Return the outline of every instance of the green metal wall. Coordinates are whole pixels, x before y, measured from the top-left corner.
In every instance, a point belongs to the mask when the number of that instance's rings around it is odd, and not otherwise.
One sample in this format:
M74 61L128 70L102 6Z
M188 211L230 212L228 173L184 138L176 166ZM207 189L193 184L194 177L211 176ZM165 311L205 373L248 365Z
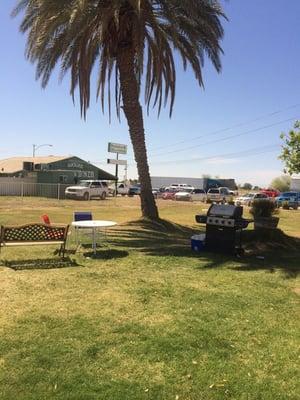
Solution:
M74 184L78 181L82 179L105 179L109 180L114 178L113 176L102 170L77 157L72 157L70 158L51 163L46 166L42 166L42 168L47 168L46 170L42 169L43 170L37 172L37 183L59 183Z

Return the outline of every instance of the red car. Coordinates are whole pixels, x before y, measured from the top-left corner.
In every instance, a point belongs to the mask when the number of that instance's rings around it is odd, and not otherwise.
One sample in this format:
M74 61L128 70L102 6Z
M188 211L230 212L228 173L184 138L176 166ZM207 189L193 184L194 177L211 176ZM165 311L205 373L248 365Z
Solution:
M273 198L274 198L280 195L280 192L279 191L275 189L270 188L268 189L261 189L260 192L266 194L268 197Z
M167 200L174 200L175 198L176 191L175 190L173 191L165 191L162 196L162 199Z

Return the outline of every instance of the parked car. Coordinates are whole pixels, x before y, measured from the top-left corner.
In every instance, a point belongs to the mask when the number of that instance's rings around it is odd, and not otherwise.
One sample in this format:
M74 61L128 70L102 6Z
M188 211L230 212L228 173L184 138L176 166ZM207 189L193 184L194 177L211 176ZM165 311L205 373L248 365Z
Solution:
M81 180L78 185L67 187L65 190L65 194L66 198L73 199L78 199L87 200L98 197L103 200L106 198L109 192L107 182L99 180Z
M128 196L140 195L141 191L141 190L139 186L131 186L128 191Z
M162 191L158 188L153 188L152 191L152 193L154 197L154 198L158 199L156 198L161 198L163 193L163 191Z
M251 206L253 200L260 199L270 200L270 197L263 193L249 193L238 197L235 201L235 205L244 205Z
M162 195L162 199L167 200L171 200L169 199L173 200L175 199L175 195L177 192L177 191L174 187L173 189L171 188L166 188L165 192Z
M201 189L195 189L191 191L182 191L175 193L175 200L190 201L206 201L206 194L205 190Z
M269 197L274 198L278 197L280 194L280 192L279 191L275 189L270 188L268 189L261 189L260 192L265 194Z
M190 185L183 183L175 183L171 184L168 188L173 188L177 190L178 191L190 191L194 190L194 187Z
M174 199L177 201L192 201L191 192L185 191L179 191L174 194Z
M117 186L117 194L119 194L123 196L128 195L129 190L129 186L123 183L119 183ZM115 195L115 190L116 192L115 185L111 185L109 188L109 193L113 195Z
M220 203L225 203L231 200L232 200L232 195L227 187L221 187L217 188L212 188L208 190L207 195L207 201L210 201Z
M290 208L292 208L297 209L300 205L300 192L283 192L285 193L281 193L278 197L275 198L275 202L277 207L281 207L285 205Z

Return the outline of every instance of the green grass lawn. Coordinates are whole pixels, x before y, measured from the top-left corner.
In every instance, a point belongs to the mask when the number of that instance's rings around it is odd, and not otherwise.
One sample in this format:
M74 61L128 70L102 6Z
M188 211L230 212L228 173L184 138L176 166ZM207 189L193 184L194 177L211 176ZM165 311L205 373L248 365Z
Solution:
M169 201L159 201L160 216L169 221L154 225L140 219L139 202L137 198L121 198L102 201L81 202L40 199L0 198L0 224L19 224L39 221L42 214L47 213L53 222L71 223L74 210L91 210L95 219L108 219L118 222L118 226L110 231L107 245L99 248L96 258L91 257L91 249L84 246L74 255L75 245L70 234L68 247L70 259L61 264L50 247L17 247L2 250L0 272L0 400L45 400L143 400L202 400L229 399L256 400L299 399L299 301L300 287L298 275L300 268L300 210L280 211L280 228L292 238L281 237L271 246L267 243L248 243L246 257L239 259L220 255L191 253L188 239L194 231L204 229L194 223L194 215L208 208L205 204L180 203ZM256 255L263 255L265 260L257 259ZM17 266L16 271L8 265Z

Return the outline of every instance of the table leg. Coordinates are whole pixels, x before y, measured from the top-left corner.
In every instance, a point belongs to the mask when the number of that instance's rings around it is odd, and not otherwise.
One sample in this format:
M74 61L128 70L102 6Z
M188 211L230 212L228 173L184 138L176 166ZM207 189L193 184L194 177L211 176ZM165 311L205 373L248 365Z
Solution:
M75 242L77 247L78 247L79 241L78 233L78 229L79 228L75 227Z
M96 253L96 229L94 226L93 231L93 249L95 255Z

